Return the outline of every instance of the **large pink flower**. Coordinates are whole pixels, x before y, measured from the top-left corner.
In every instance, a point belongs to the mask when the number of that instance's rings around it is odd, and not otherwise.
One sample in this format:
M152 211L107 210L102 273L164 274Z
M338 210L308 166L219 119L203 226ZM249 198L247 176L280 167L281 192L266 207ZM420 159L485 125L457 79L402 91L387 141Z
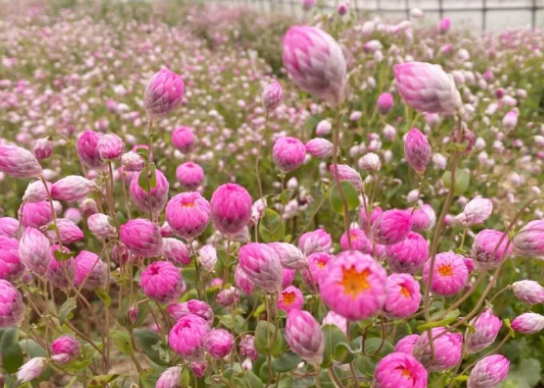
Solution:
M191 239L200 236L206 228L210 220L210 205L206 199L197 192L187 192L178 194L170 199L166 208L166 219L171 228L179 235L187 239Z

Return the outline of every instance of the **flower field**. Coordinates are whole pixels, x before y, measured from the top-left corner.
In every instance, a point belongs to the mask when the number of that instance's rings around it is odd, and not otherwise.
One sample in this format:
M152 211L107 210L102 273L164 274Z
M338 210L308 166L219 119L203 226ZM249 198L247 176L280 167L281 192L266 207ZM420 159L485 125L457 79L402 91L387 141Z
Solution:
M304 18L169 0L145 2L54 0L5 5L0 14L0 387L217 388L543 388L544 340L544 213L543 209L544 111L544 33L539 30L513 30L480 36L453 29L448 18L430 26L421 10L413 9L410 20L388 20L355 14L345 2L334 12L324 13L314 1L303 0Z

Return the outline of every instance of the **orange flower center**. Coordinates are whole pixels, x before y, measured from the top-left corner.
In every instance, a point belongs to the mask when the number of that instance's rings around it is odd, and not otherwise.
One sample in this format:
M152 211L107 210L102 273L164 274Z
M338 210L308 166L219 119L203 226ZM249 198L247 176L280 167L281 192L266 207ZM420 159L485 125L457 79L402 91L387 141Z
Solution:
M370 271L366 270L359 272L353 267L349 268L343 268L343 277L341 281L336 283L344 287L344 293L350 295L355 299L359 294L371 288L370 284L368 282L368 276L370 275Z
M453 269L452 265L448 264L443 265L439 266L438 271L438 273L442 276L448 276L448 277L453 275Z
M323 261L319 261L317 262L317 266L319 269L323 269L325 267L326 263Z
M402 376L407 378L411 380L413 379L412 373L407 369L403 368L401 371L401 374Z
M187 208L191 208L195 207L195 202L193 201L189 202L185 202L181 204L183 208L184 207Z
M411 293L409 289L407 287L403 286L401 286L400 294L405 297L408 298L412 297L411 296Z
M357 233L353 232L351 234L350 232L351 238L351 240L357 240L358 236Z
M293 292L284 292L283 295L283 301L285 305L289 306L293 304L295 302L296 298L296 294Z

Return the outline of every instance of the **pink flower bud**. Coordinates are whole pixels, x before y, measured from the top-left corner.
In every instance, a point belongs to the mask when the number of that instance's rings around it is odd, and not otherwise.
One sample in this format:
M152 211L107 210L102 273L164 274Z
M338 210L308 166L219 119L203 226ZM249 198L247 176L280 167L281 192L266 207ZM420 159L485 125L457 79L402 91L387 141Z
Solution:
M281 172L286 173L294 171L302 165L305 159L306 149L303 143L298 139L291 137L280 137L275 143L272 150L273 160L275 164Z
M493 205L491 199L479 198L475 198L466 204L464 211L456 217L456 221L461 223L465 225L473 225L482 224L491 214L493 209Z
M427 204L423 204L421 207L416 209L412 214L412 218L413 222L412 230L419 232L423 231L428 230L434 226L436 222L436 214L431 206ZM412 208L408 211L412 212Z
M431 289L433 293L444 296L451 296L456 294L463 289L467 282L468 278L468 269L463 260L462 256L449 252L437 254L435 259ZM429 277L431 260L429 260L424 267L423 276L425 284L429 284Z
M231 306L240 301L240 295L238 290L234 287L226 287L219 291L216 297L216 301L220 306L227 307Z
M428 331L422 333L415 346L413 352L414 357L425 366L430 372L438 372L450 369L457 365L461 357L463 338L462 334L448 332L445 327L431 328L431 334L433 339L434 357L433 361L433 353L429 342Z
M479 361L477 363L472 370L467 383L467 388L496 388L501 382L505 380L508 374L510 363L508 359L502 355L498 354L485 357Z
M90 130L86 130L80 134L76 143L76 149L79 156L82 162L87 166L93 168L104 168L104 164L100 156L98 149L98 144L102 135L100 135Z
M352 249L371 254L373 250L373 246L372 242L361 229L350 229L349 234L350 239L351 243L351 248L350 248L348 239L348 235L345 231L341 236L340 243L342 250L347 250Z
M489 308L470 321L470 326L474 329L465 331L465 351L469 354L477 353L489 347L495 340L502 326L502 321L498 317L494 315L492 309Z
M68 202L72 202L82 200L91 192L97 190L97 185L92 181L83 177L72 175L61 179L52 185L51 192L51 197L56 200L63 200Z
M21 295L15 287L8 281L0 279L0 328L4 328L17 325L23 320L25 307Z
M325 139L321 138L314 138L307 142L305 147L307 153L313 157L321 159L325 159L331 157L333 152L333 144L329 141Z
M195 163L191 162L187 162L179 165L176 170L176 178L183 188L190 190L194 190L200 186L204 180L204 171L201 166Z
M414 274L422 268L429 258L429 243L424 237L414 232L409 232L406 239L396 244L386 246L386 257L391 271L398 273L405 273Z
M328 135L331 131L332 130L332 126L330 122L326 120L322 120L317 124L316 129L316 135L319 136L324 136Z
M534 220L525 225L516 235L513 240L513 247L514 253L521 256L536 257L540 257L544 256L544 221L540 220Z
M182 77L168 69L164 68L153 75L149 80L144 92L144 104L147 115L150 120L159 120L167 116L178 108L182 101L184 90L184 83Z
M221 359L227 356L231 351L233 347L234 339L232 335L227 331L223 329L212 329L207 335L204 340L204 347L207 352L214 358Z
M107 266L100 258L99 256L92 252L83 250L78 255L75 260L75 267L76 267L74 283L75 287L82 287L88 290L93 290L97 288L102 288L106 286L107 280L109 274Z
M384 115L388 114L391 110L394 104L394 100L392 94L387 92L381 93L377 101L377 108L379 113L383 115Z
M253 291L254 287L253 283L249 278L246 272L238 265L236 268L234 276L235 282L238 288L239 288L248 295L251 295Z
M387 274L383 267L370 256L357 251L343 251L332 260L327 265L320 282L320 293L324 301L332 310L350 320L361 320L369 318L382 309L386 298L386 288Z
M170 347L178 354L189 361L202 361L204 358L204 341L210 330L210 329L206 321L198 316L190 313L189 315L182 317L173 327L168 337Z
M208 244L199 249L198 260L204 269L210 272L214 272L215 267L218 259L216 249L211 245Z
M20 212L22 216L21 219L21 224L25 227L31 227L40 228L51 222L53 218L53 216L49 202L45 201L41 201L43 202L27 203L23 204Z
M52 361L63 364L68 363L76 358L81 352L81 346L79 342L74 337L67 335L63 335L53 341L51 345Z
M182 126L174 130L172 134L172 143L180 152L184 153L188 153L192 151L194 147L195 143L195 137L193 131L191 127Z
M97 237L101 239L111 238L115 236L117 232L116 228L111 225L109 221L109 217L106 215L101 213L97 213L92 215L87 219L87 223L90 231Z
M48 138L41 138L43 139L38 139L34 144L33 153L37 160L39 161L44 160L48 158L52 155L53 151L53 142Z
M82 230L72 221L67 219L62 218L58 218L56 221L62 243L67 245L80 241L84 239L84 234ZM47 230L47 235L52 242L58 242L58 238L56 232L53 230ZM53 224L52 222L47 226L52 226Z
M303 90L333 105L337 105L343 101L346 82L346 63L341 49L337 42L328 34L319 28L306 26L292 26L283 37L283 62L287 72L292 80Z
M214 320L214 315L213 311L209 305L205 302L196 299L192 299L187 302L181 303L177 303L169 305L166 309L168 313L174 320L178 321L183 317L190 314L194 314L205 320L210 325L212 325Z
M426 136L421 133L418 128L412 128L406 136L404 143L404 152L407 163L419 174L423 174L425 171L431 159L432 154L430 145Z
M427 63L417 62L409 62L402 64L396 65L394 69L396 86L399 93L405 102L413 108L421 112L428 113L434 113L453 114L462 108L461 98L454 81L451 75L446 74L439 66Z
M513 110L512 110L505 114L502 122L505 130L506 131L508 132L514 130L517 125L518 119L518 115L517 111Z
M192 362L190 365L193 372L197 378L202 378L204 377L206 373L207 365L206 363Z
M279 243L272 243L268 244L277 254L280 260L281 264L284 268L299 270L306 268L308 264L307 260L303 253L295 246L291 244L278 242Z
M426 369L411 355L404 353L391 353L380 360L376 366L374 375L372 388L378 388L427 388L428 373Z
M302 293L298 288L293 286L289 286L284 289L279 295L278 302L277 301L278 308L288 312L293 309L297 309L301 310L304 303L304 297Z
M15 239L4 237L0 237L0 279L3 279L12 282L19 280L22 275L24 270L24 266L21 262L19 256L19 242Z
M135 219L128 222L120 227L120 239L134 255L147 258L148 257L156 257L162 254L163 245L159 227L149 220L143 219Z
M143 175L142 179L145 179L145 170L142 170L133 177L130 186L130 193L135 205L137 209L144 213L152 211L153 215L157 215L162 212L168 199L168 195L169 185L168 181L164 175L160 170L155 170L156 180L156 186L150 188L149 193L140 186L140 175Z
M38 377L46 370L47 366L47 359L43 357L34 357L26 363L20 367L17 373L17 378L18 382L23 383L29 382L29 381L33 380Z
M296 309L292 309L287 316L285 334L286 341L293 352L309 363L319 365L323 360L324 344L323 337L323 333L319 324L311 314L305 311Z
M145 165L145 161L143 157L139 155L135 152L129 151L131 152L124 153L121 158L121 164L126 171L131 172L137 172L143 169Z
M420 285L410 274L391 274L387 280L387 296L384 307L384 310L389 317L396 318L407 318L414 314L419 308L421 301Z
M538 283L534 281L528 280L522 280L512 284L512 289L516 297L521 301L525 303L531 304L535 304L544 303L544 288Z
M439 30L441 33L445 33L449 31L451 27L451 19L447 17L443 17L439 22Z
M29 269L35 274L39 276L43 276L47 269L50 257L50 249L51 249L49 241L37 228L27 227L19 243L19 256L22 263L25 267Z
M241 232L248 224L251 218L252 208L252 199L246 189L239 185L230 183L219 186L213 193L210 204L211 208L212 218L215 227L223 234L229 236L233 236Z
M160 303L170 303L178 299L185 290L185 284L183 280L179 269L175 267L172 263L165 261L158 261L151 264L141 273L140 284L145 295L150 298Z
M182 370L181 366L175 366L165 369L161 374L158 379L156 383L155 388L178 388L180 383Z
M0 145L0 171L17 178L31 178L38 177L42 172L42 168L34 155L29 151L21 147L6 145Z
M338 177L340 181L347 181L352 185L359 191L361 191L363 187L362 179L359 173L354 169L347 165L339 164L337 165L338 173ZM334 165L329 165L329 171L334 178L336 175L336 169Z
M38 180L33 182L28 185L23 197L23 202L39 202L47 200L47 192L43 183L43 182ZM50 191L52 186L48 181L47 184L48 188Z
M170 262L174 264L189 265L191 261L189 250L183 242L174 238L163 238L163 253L165 258Z
M347 3L341 2L343 3L338 4L337 11L337 13L341 16L342 16L348 13L349 9L349 5Z
M17 238L18 233L19 229L19 221L13 218L9 217L0 217L0 236L8 237L13 238Z
M472 246L471 255L475 260L475 265L480 269L485 269L496 268L502 260L508 259L512 253L512 246L508 238L508 235L500 231L489 229L484 229L477 234Z
M187 192L178 194L170 199L166 207L166 220L171 228L179 235L187 239L191 239L200 236L206 228L210 220L210 205L206 199L197 192Z
M361 169L372 173L374 172L378 172L381 168L381 162L380 157L376 154L372 152L369 152L359 159L358 164L358 165Z
M56 287L65 290L69 288L71 279L72 283L75 275L75 261L71 258L65 261L58 261L55 257L54 253L60 249L60 245L53 245L51 248L51 253L46 274L47 279ZM64 247L62 251L65 253L69 253L71 251ZM69 279L65 276L68 275Z
M373 223L371 229L371 237L377 244L389 245L398 243L406 239L411 230L413 222L411 216L407 211L394 209L383 212Z
M265 244L255 243L248 243L240 248L239 253L239 265L246 273L248 277L253 283L267 292L273 293L280 290L282 282L282 269L280 261L275 251Z
M97 147L99 155L102 160L114 160L119 158L123 152L124 147L124 143L122 139L118 136L114 134L108 134L101 137L98 143Z
M305 233L300 237L298 245L299 249L307 256L317 252L326 252L330 250L332 246L332 239L329 233L328 233L323 229L317 229L317 230Z
M242 357L247 357L253 361L257 359L258 357L258 353L254 345L254 337L251 335L247 334L242 337L242 338L240 342L240 352Z
M420 336L417 334L412 334L414 335L410 335L406 336L399 341L397 343L394 349L395 352L405 353L411 355L412 355L414 347L418 341Z
M280 104L282 99L283 94L283 90L280 83L275 81L265 87L262 94L262 102L266 112L271 112L275 110Z
M333 311L329 311L325 317L323 319L323 326L328 325L333 325L337 326L345 335L347 332L347 321L345 318L338 314Z
M544 316L536 313L528 312L530 313L525 313L517 317L513 320L511 325L512 329L523 334L534 334L540 332L544 327Z

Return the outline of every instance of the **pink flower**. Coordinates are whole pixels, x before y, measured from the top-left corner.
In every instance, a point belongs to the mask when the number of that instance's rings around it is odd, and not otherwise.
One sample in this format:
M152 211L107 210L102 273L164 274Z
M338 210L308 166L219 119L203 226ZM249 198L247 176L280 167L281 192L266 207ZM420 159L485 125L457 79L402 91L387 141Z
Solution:
M179 319L170 332L168 338L170 347L178 354L189 361L202 361L204 358L204 342L206 337L210 331L210 329L206 321L198 316L193 314L189 314Z
M146 258L151 257L161 256L163 248L162 237L160 233L160 228L151 221L144 219L135 219L128 222L120 227L120 239L134 255Z
M93 168L104 168L105 166L100 156L98 149L98 144L102 135L99 134L91 130L86 130L80 134L76 143L76 149L80 159L87 166Z
M184 90L184 83L182 77L168 69L164 68L153 75L148 82L144 92L144 104L147 115L151 120L159 120L167 116L178 108L182 101Z
M258 353L254 345L254 337L251 335L247 334L242 337L242 338L240 342L240 352L242 357L246 357L252 360L256 360L258 357Z
M510 363L508 359L502 355L497 354L484 357L484 358L477 362L477 363L472 370L467 383L467 388L496 388L501 382L505 380L508 374Z
M544 303L544 288L538 283L534 281L528 280L522 280L512 284L512 289L516 297L521 301L525 303L531 304L535 304Z
M19 229L19 221L13 218L9 217L0 217L0 236L8 237L13 238L17 238L18 233Z
M178 388L180 383L182 370L181 366L175 366L165 369L161 374L158 379L156 383L155 388Z
M507 112L502 121L505 131L508 132L512 131L517 126L518 118L518 113L516 110L512 110L508 112Z
M512 329L523 334L534 334L540 332L544 327L544 316L536 313L529 312L522 314L514 319L511 325Z
M333 311L329 311L325 317L323 319L323 326L328 325L334 325L338 327L344 334L347 334L347 321L345 318L338 314Z
M235 270L234 278L237 286L239 288L243 291L248 295L251 295L253 291L254 285L252 281L249 278L246 272L238 265Z
M220 290L216 297L216 301L220 306L227 307L231 306L240 301L240 296L239 292L236 288L231 286L232 287L227 287Z
M391 110L394 104L394 100L392 94L387 92L385 92L379 95L377 102L377 108L378 112L382 115L384 115L388 114Z
M39 276L43 276L47 269L50 258L50 249L51 249L49 241L44 235L44 234L37 229L32 227L27 227L19 243L19 248L18 252L21 263L35 274Z
M20 367L17 373L17 381L21 383L25 383L35 379L41 375L46 370L48 362L46 358L42 357L33 357L26 363Z
M191 162L187 162L179 165L176 170L176 177L181 186L189 190L194 190L203 183L204 177L204 171L201 166L195 163Z
M372 254L373 248L372 242L361 229L350 229L349 233L350 237L351 245L351 249L348 242L348 236L346 232L343 233L340 239L340 245L343 250L354 249L365 253Z
M25 307L21 295L15 287L8 281L0 279L0 328L4 328L17 325L23 320Z
M48 224L53 220L53 216L51 208L49 202L43 200L42 202L24 203L20 211L22 215L21 220L21 224L25 227L29 227L40 228Z
M353 187L359 191L361 191L363 187L363 183L360 174L356 170L351 167L347 165L341 164L337 164L338 174L336 171L335 165L329 165L329 171L334 178L337 174L340 181L346 181L350 183Z
M223 234L229 236L234 236L241 232L248 224L251 218L252 208L252 201L251 197L245 188L237 184L229 184L220 185L213 193L210 203L213 223L216 228Z
M328 263L320 281L320 293L324 301L332 310L350 320L362 320L371 317L383 308L386 298L386 288L387 274L383 267L371 257L358 251L343 251L333 260Z
M98 143L97 147L99 155L102 160L114 160L119 158L123 152L124 148L124 143L122 139L118 136L114 134L108 134L101 137Z
M221 359L227 356L231 351L233 347L234 339L232 335L227 331L223 329L212 329L207 335L204 340L204 347L207 352L214 358Z
M75 275L75 261L72 257L65 261L58 261L55 257L54 253L59 250L60 250L60 246L54 244L51 248L51 254L46 274L47 279L56 287L65 290L70 287L70 280L73 284L73 280ZM68 254L70 251L64 247L63 252ZM68 279L66 275L68 275Z
M272 150L273 160L275 164L281 172L286 173L294 171L302 165L305 159L306 149L303 143L298 139L291 137L280 137L275 143Z
M383 212L382 208L378 206L373 209L370 215L370 223L367 216L367 210L365 206L361 206L360 211L359 217L359 221L361 229L366 230L368 230L372 225L383 213Z
M193 299L186 302L180 303L171 304L165 309L168 313L174 320L178 321L183 317L190 314L194 314L205 320L210 326L213 324L214 319L214 315L213 311L209 305L205 302Z
M109 217L106 215L101 213L97 213L92 215L87 219L87 223L90 231L97 237L101 239L111 238L115 236L117 232L116 228L111 225L109 221Z
M21 147L6 145L0 145L0 171L17 178L31 178L38 177L42 172L42 168L34 155L29 151Z
M128 172L136 172L140 171L144 168L145 164L145 159L141 156L135 152L129 151L131 152L124 153L121 158L121 164L124 169Z
M201 235L206 228L210 220L210 205L206 199L197 192L188 192L178 194L170 199L166 207L166 220L171 228L179 235L187 239L192 239Z
M402 210L393 209L384 212L373 222L371 229L371 237L377 244L389 245L398 243L406 239L412 228L412 219L409 212Z
M406 103L413 108L421 112L428 113L434 113L453 114L462 108L461 98L452 76L445 73L440 66L427 63L417 62L410 62L394 66L395 80L398 92Z
M405 353L411 355L412 355L415 345L418 341L420 336L418 334L414 334L412 335L408 335L403 338L399 341L397 343L394 349L395 352Z
M431 289L433 293L444 296L451 296L456 294L464 288L468 279L468 269L463 260L462 256L449 252L437 254L435 259ZM429 277L431 260L429 260L424 267L423 276L425 284L429 284Z
M412 213L412 217L413 223L412 230L416 232L420 232L431 229L435 225L436 221L436 214L431 206L427 204L423 204L420 208L418 208ZM408 209L408 211L412 212L412 209Z
M174 146L178 150L183 153L188 153L192 151L195 145L195 138L193 130L191 127L183 126L175 129L172 134L172 142Z
M530 222L521 229L513 239L513 248L515 254L522 256L535 257L540 257L544 256L544 220L535 220Z
M47 200L47 193L44 185L42 181L39 180L32 182L28 185L23 197L23 202L39 202ZM46 182L48 189L51 190L52 185L48 182Z
M465 351L469 354L477 353L489 347L495 340L502 326L502 321L498 317L494 315L492 309L487 308L479 315L470 321L470 326L474 329L465 331Z
M239 265L246 273L250 281L265 291L272 293L280 290L282 282L282 269L280 261L275 251L265 244L255 243L248 243L240 248L239 253Z
M51 346L52 360L58 363L64 364L68 363L76 358L81 352L81 344L73 337L69 335L62 335L52 342Z
M264 107L266 112L271 112L275 110L281 103L282 98L283 94L283 90L280 83L275 81L266 86L263 91L262 96L263 107Z
M174 264L189 265L191 261L189 250L183 242L174 238L163 238L163 252L165 259Z
M300 237L298 245L299 249L307 256L313 253L318 252L326 252L330 250L332 245L332 240L330 235L323 229L317 229L317 230L305 233Z
M295 278L296 272L296 270L292 269L283 268L282 271L282 283L281 288L284 289L292 285L293 282Z
M387 296L384 307L384 310L389 317L396 318L407 318L414 314L419 308L421 301L420 285L410 274L391 274L387 280Z
M73 202L81 200L87 197L88 194L98 189L96 183L80 176L71 175L61 179L52 185L51 190L51 197L56 200L63 200L69 202Z
M302 309L304 302L304 297L301 291L297 287L293 286L288 286L284 290L280 292L278 299L278 308L287 312L293 309Z
M324 136L328 135L331 131L332 130L332 126L330 122L326 120L322 120L317 124L316 129L316 135L319 136Z
M179 269L175 267L172 263L165 261L158 261L151 264L141 273L140 284L145 295L150 298L160 303L170 303L178 299L185 290L185 285Z
M143 213L149 213L151 210L153 215L157 215L161 213L167 203L168 197L169 184L168 181L164 175L159 169L155 170L156 182L156 186L150 188L149 192L140 186L140 179L145 179L146 170L144 169L134 175L130 185L130 193L135 205L137 209Z
M429 258L429 242L422 236L413 232L409 232L405 240L398 243L386 246L386 258L391 271L398 273L406 273L413 274L420 270L425 264Z
M376 366L372 388L427 388L427 384L428 374L426 369L411 355L404 353L391 353L380 360Z
M19 242L15 239L4 237L0 237L0 278L12 282L18 280L22 275L25 268L19 257Z
M305 311L296 309L292 309L287 316L285 332L285 338L291 350L296 354L309 363L319 365L323 360L324 344L323 337L323 333L319 324L311 314Z
M288 269L301 270L307 267L308 263L307 259L301 251L295 246L288 243L276 242L268 244L277 254L283 267Z
M456 217L456 221L461 223L465 225L473 225L482 224L491 214L493 209L493 205L491 200L483 198L475 198L466 204L464 211Z
M190 365L193 372L197 378L201 378L205 376L207 367L207 363L193 362Z
M84 289L93 290L97 288L102 288L106 286L107 278L109 274L107 266L95 253L83 250L78 255L75 260L75 265L76 269L74 283L75 287L83 287Z
M71 244L80 241L84 239L84 234L82 230L72 221L68 219L63 218L59 218L55 221L63 244ZM57 239L58 239L56 232L53 230L47 230L47 234L50 240L58 243ZM50 225L54 225L51 222L46 228Z
M33 153L37 160L39 161L44 160L48 158L52 155L53 151L53 142L48 138L41 138L43 139L38 139L34 144Z
M427 137L417 128L412 128L407 134L404 140L404 152L406 161L418 174L423 175L431 159L432 151Z
M484 229L477 234L472 246L471 255L475 260L475 264L480 270L492 268L496 268L502 260L506 260L511 256L512 250L512 246L508 238L508 235L500 231L489 229Z
M458 363L461 358L463 339L462 334L448 332L444 327L432 328L431 333L433 339L434 357L429 343L428 330L422 333L415 346L413 352L414 357L424 365L430 372L439 372L453 368Z
M447 17L443 17L439 22L439 28L440 32L445 33L449 31L451 26L451 19Z
M331 157L333 153L333 144L329 140L322 138L314 138L307 142L305 146L306 152L313 157L321 159L325 159Z
M328 253L324 252L316 252L308 256L308 269L301 272L306 283L313 291L314 287L314 283L318 286L326 270L328 262L335 258L334 256Z
M307 26L292 26L283 37L283 62L287 72L292 80L303 90L333 105L337 105L343 101L346 82L346 63L341 49L337 42L328 34L319 28Z

